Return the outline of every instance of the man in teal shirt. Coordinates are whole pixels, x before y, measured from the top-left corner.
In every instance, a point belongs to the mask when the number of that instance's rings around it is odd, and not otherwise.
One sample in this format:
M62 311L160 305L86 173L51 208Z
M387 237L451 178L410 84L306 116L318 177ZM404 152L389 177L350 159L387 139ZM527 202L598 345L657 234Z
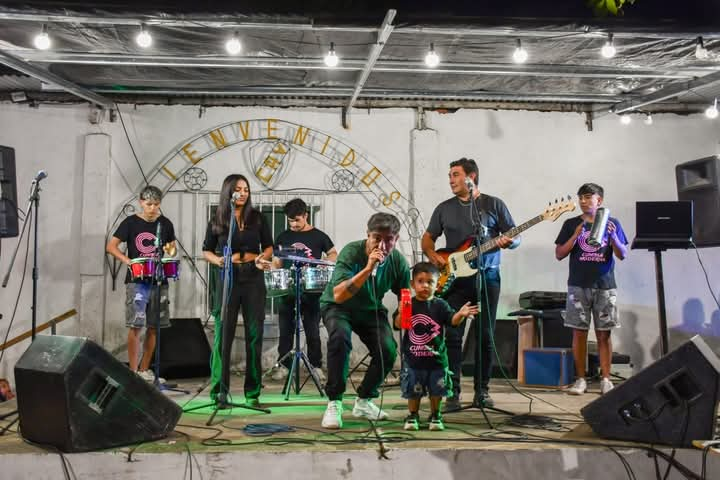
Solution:
M367 226L367 239L352 242L346 245L338 255L333 276L322 295L320 301L322 315L328 332L327 364L328 376L326 391L329 401L321 423L324 428L338 429L342 427L342 398L348 377L349 357L352 346L352 332L356 333L369 350L371 361L364 378L357 390L358 396L353 407L353 416L379 420L387 418L387 414L373 403L372 398L378 397L378 389L391 369L396 358L396 344L388 318L388 313L381 300L390 289L397 295L399 303L401 289L409 288L410 274L408 263L402 254L394 248L399 238L400 222L395 216L385 213L375 213L369 220Z

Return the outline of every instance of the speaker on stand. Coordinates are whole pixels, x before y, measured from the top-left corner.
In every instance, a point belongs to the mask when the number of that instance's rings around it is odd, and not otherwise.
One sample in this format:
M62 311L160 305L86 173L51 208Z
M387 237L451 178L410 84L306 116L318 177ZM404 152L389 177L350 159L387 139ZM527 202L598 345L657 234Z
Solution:
M718 213L720 209L720 159L717 155L704 158L676 165L676 182L679 201L693 201L693 240L696 246L701 247L720 246L720 217Z

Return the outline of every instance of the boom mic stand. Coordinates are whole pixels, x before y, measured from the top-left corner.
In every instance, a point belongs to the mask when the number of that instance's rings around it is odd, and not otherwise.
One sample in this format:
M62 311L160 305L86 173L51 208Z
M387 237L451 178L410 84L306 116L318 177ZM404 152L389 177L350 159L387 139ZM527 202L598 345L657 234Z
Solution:
M163 251L162 242L162 231L160 221L158 217L158 222L156 236L155 267L151 287L151 296L155 317L155 326L156 342L154 354L154 386L160 391L172 391L186 394L190 394L189 390L180 389L174 384L170 386L160 382L160 358L161 336L161 302L162 286L165 279L164 268L162 262Z
M232 237L235 227L235 204L234 199L231 199L230 219L227 240L227 242L223 249L224 261L222 273L223 283L222 300L220 316L220 329L215 328L215 335L219 330L221 335L224 335L224 328L227 322L233 320L227 318L227 313L230 294L230 286L233 267L232 266L232 249L231 245ZM219 410L236 408L240 408L268 413L272 413L269 409L231 402L224 398L218 401L217 397L209 403L187 409L183 412L189 412L209 407L213 407L213 411L205 425L211 426L213 421ZM222 360L223 354L223 342L221 338L220 344L221 366L222 369L229 368ZM210 382L203 388L205 388L212 382ZM229 384L225 388L229 389ZM221 387L221 392L228 393L223 391Z
M473 324L476 329L476 346L474 354L473 385L474 389L482 379L483 368L482 351L482 315L487 311L488 321L491 322L491 310L485 275L485 267L483 263L483 256L480 249L486 228L482 221L482 215L477 207L476 200L473 196L474 190L470 189L470 213L475 243L478 254L476 261L477 271L475 275L475 297L482 308L475 317ZM514 416L514 413L501 409L484 405L476 396L478 392L474 391L474 400L472 404L446 413L452 413L479 408L489 428L495 428L488 416L486 410L490 410L499 413ZM491 349L495 343L491 340ZM493 334L492 327L489 334ZM486 301L482 301L483 297Z
M2 287L6 289L12 269L30 218L33 218L33 267L32 272L31 341L34 341L36 336L37 314L37 287L39 275L38 264L38 230L40 187L40 181L48 176L44 170L40 170L33 179L25 217L18 242L14 251L7 271L2 283ZM15 410L2 415L1 419L5 419L19 412ZM0 434L4 434L7 429L19 419L19 417L4 428ZM51 334L55 334L54 326Z

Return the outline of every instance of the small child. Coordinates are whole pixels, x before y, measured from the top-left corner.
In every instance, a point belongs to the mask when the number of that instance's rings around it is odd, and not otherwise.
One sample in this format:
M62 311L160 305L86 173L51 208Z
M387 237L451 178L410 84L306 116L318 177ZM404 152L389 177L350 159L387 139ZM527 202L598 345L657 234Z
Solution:
M152 279L133 279L129 268L125 279L126 289L126 325L129 329L128 334L128 360L130 369L137 372L141 377L149 382L153 382L155 376L149 369L156 342L156 333L155 324L158 320L161 328L170 327L167 279L159 288L153 288ZM154 186L146 186L139 195L139 203L142 211L123 220L106 246L106 251L129 267L132 260L162 256L162 252L156 252L156 245L162 245L162 251L170 257L174 257L176 252L174 227L171 221L161 214L160 207L162 196L161 190ZM141 329L146 328L142 359L138 363ZM155 310L155 295L160 295L160 311ZM119 248L120 243L127 243L127 256ZM162 239L156 238L158 231ZM155 265L155 268L162 268L162 265Z
M444 338L444 327L449 325L456 326L467 317L478 313L478 305L472 306L467 302L456 313L445 300L433 297L439 276L438 268L428 262L420 262L413 267L411 285L415 293L412 302L411 328L404 334L402 341L402 352L404 363L401 375L401 383L402 397L408 399L409 414L405 420L404 430L419 430L419 400L427 394L430 398L431 412L429 423L429 430L444 430L440 409L442 398L452 391L452 383L448 363L447 349ZM395 326L400 329L400 311L395 317Z

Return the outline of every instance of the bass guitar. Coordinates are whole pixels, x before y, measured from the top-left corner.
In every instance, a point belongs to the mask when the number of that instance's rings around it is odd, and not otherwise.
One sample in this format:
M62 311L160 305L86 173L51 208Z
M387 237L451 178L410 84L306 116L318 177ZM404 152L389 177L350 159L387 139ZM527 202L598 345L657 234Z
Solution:
M476 261L479 255L497 248L497 241L499 237L495 237L478 246L474 244L474 239L469 239L456 249L441 249L436 251L447 263L441 270L435 295L441 296L446 293L456 278L472 276L477 272ZM562 199L551 202L547 208L539 215L520 225L513 228L501 234L506 237L513 238L535 225L546 220L554 221L566 212L575 211L576 205L569 195L566 200Z

